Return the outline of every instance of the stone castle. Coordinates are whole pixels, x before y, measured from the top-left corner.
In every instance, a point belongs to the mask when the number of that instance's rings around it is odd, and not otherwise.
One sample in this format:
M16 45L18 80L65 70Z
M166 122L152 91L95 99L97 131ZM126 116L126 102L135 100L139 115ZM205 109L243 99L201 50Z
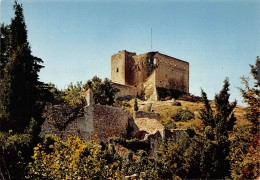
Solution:
M138 55L134 53L124 50L119 52L111 57L111 79L114 84L114 87L118 88L120 92L116 94L116 97L127 96L127 95L134 96L137 94L139 95L143 95L145 99L158 100L162 95L161 91L167 92L171 90L180 92L189 93L189 63L157 52L149 52L144 54Z
M47 101L43 106L43 111L42 118L45 120L41 126L41 135L54 134L64 139L70 134L74 134L87 141L95 134L102 140L106 141L108 137L114 136L121 137L137 137L137 134L142 135L141 139L147 140L150 145L150 154L153 154L156 148L164 138L173 136L175 139L179 139L184 130L174 130L172 131L166 130L160 122L160 114L152 112L137 111L133 112L117 107L107 106L94 104L92 89L89 89L85 94L85 106L80 109L74 107L63 105L54 105ZM158 99L159 95L158 91L162 88L168 90L176 90L189 93L189 63L155 52L150 52L145 54L139 55L125 51L120 51L119 53L112 56L111 61L112 61L111 74L112 81L116 87L121 91L117 93L117 97L130 95L134 97L137 93L144 95L146 99Z

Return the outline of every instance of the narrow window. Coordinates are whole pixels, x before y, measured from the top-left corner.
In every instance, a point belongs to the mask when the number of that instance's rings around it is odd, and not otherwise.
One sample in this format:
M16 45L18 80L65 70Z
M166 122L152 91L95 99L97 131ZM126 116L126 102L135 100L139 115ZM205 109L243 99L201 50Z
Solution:
M119 68L118 69L117 67L116 72L119 72Z

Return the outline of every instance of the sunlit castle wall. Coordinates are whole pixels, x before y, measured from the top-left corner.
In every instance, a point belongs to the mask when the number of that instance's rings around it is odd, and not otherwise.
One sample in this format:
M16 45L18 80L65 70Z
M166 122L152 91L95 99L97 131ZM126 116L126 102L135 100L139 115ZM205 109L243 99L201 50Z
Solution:
M189 93L189 63L169 56L160 53L156 53L153 57L155 59L157 67L155 70L156 70L156 75L155 79L156 81L155 83L157 87L162 87L162 88L178 90L187 93Z

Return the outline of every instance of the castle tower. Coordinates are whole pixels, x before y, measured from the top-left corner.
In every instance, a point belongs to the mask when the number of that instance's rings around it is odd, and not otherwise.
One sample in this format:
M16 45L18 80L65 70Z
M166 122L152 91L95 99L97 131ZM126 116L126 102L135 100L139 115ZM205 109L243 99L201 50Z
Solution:
M121 51L117 52L119 53L113 55L111 58L111 78L112 82L124 85L130 85L129 78L131 74L131 70L133 65L134 65L134 61L132 57L136 55L136 53L132 53L125 50Z

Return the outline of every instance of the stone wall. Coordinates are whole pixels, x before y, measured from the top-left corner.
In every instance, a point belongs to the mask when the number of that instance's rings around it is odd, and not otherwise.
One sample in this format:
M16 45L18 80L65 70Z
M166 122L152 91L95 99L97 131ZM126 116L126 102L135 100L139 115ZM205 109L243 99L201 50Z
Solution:
M154 57L155 59L156 57L156 62L157 66L156 71L155 83L157 87L161 87L169 89L180 90L180 91L188 93L189 91L189 63L188 63L184 61L173 58L159 53L156 53Z
M160 121L161 118L159 113L149 112L140 111L136 111L133 113L133 117L136 118L146 118L155 119L159 121Z
M66 138L69 134L73 134L77 135L81 138L86 140L90 138L93 134L94 132L94 128L92 114L91 115L92 109L88 107L84 107L84 112L80 112L82 111L73 107L58 105L53 105L50 103L46 103L43 113L43 118L45 118L44 122L41 126L41 131L40 135L43 136L47 134L54 134L62 138L62 139Z
M100 139L104 140L109 137L113 136L122 137L127 137L128 120L130 116L129 112L122 109L123 108L104 106L98 105L94 105L94 131L98 136Z
M53 106L51 103L47 103L44 109L43 118L45 118L45 122L41 125L41 135L43 136L47 134L54 134L64 139L70 134L74 134L85 140L89 140L94 134L97 134L99 138L105 141L107 138L111 136L126 137L127 134L128 120L130 117L129 112L122 109L121 108L105 106L97 105L92 105L84 108L84 110L82 114L77 110L73 107L56 105Z
M111 78L112 82L119 84L132 86L133 87L137 87L138 92L144 92L145 96L145 99L149 99L158 100L158 95L156 87L159 87L169 89L176 90L187 93L189 92L189 63L157 52L151 52L143 54L137 55L134 53L128 52L124 50L112 56L111 61ZM121 87L121 94L117 96L126 95L128 94L130 88L125 88ZM148 73L149 69L147 63L152 66L153 73Z
M128 51L122 50L124 51L119 51L118 53L113 55L111 58L111 80L116 83L126 85L132 85L131 80L131 70L135 62L134 61L132 57L136 55L136 53L126 52Z
M154 70L151 75L150 75L148 79L143 85L144 93L146 101L147 99L154 100L158 100L158 96L155 81L156 73Z
M127 52L123 51L121 51L111 57L111 80L116 83L125 85L126 84L125 79L125 53Z
M138 91L137 87L124 85L115 83L113 83L113 87L119 89L120 91L121 92L117 92L115 96L116 98L121 97L127 96L131 96L135 97L138 92Z

